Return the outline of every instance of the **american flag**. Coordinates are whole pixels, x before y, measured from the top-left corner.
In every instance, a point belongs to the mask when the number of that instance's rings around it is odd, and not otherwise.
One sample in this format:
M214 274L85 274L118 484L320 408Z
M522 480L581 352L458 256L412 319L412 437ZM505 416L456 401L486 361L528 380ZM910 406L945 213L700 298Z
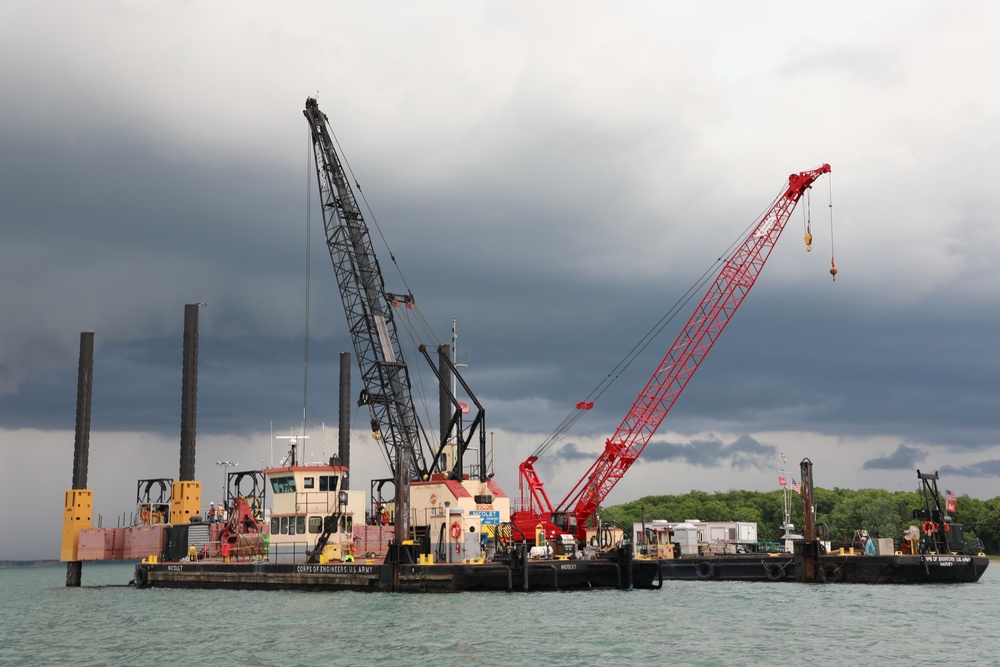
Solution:
M797 481L793 479L792 482L791 490L796 493L800 494L801 492L801 484Z
M957 498L955 494L950 490L946 490L946 512L957 512Z

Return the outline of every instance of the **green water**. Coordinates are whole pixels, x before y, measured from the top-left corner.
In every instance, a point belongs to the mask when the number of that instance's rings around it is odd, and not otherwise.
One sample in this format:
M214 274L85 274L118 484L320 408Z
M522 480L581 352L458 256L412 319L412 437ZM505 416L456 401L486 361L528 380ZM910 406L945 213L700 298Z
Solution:
M328 665L475 665L700 665L987 665L1000 663L1000 629L994 617L1000 609L1000 567L995 563L977 584L912 586L813 585L722 582L665 582L662 591L620 591L414 595L391 594L134 590L124 585L131 579L132 564L84 564L82 588L65 588L65 567L0 569L0 666L53 665L215 666Z

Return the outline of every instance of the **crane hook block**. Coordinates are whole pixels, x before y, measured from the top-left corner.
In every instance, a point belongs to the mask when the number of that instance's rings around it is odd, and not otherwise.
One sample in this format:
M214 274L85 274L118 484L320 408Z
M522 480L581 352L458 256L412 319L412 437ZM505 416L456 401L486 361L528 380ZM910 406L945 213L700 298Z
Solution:
M807 252L811 252L812 248L811 247L813 238L811 233L805 233L804 240Z
M833 279L833 281L835 281L838 271L833 260L831 260L831 266L830 271L829 271Z

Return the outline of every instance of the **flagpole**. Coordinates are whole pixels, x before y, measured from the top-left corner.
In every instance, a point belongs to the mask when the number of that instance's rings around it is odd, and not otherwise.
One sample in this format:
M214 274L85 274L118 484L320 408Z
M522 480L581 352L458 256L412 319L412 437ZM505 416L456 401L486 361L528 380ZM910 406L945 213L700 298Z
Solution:
M783 501L784 521L782 527L784 531L783 538L786 542L791 539L790 532L792 528L790 521L790 504L788 478L786 468L786 458L783 452L781 453L782 465L782 471L781 476L784 481L783 490Z

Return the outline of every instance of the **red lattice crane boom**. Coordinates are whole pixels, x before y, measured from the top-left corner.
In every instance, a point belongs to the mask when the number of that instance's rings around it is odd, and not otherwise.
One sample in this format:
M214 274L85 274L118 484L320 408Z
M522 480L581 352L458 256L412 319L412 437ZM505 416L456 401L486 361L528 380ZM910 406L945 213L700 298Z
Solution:
M728 259L613 436L606 441L606 448L557 508L552 509L533 466L535 456L521 464L522 502L526 507L511 518L522 531L542 523L550 537L558 533L573 533L579 541L585 539L587 522L642 452L754 284L800 198L821 175L830 172L830 166L825 164L816 169L790 175L786 188L760 222ZM525 485L530 495L525 498Z

